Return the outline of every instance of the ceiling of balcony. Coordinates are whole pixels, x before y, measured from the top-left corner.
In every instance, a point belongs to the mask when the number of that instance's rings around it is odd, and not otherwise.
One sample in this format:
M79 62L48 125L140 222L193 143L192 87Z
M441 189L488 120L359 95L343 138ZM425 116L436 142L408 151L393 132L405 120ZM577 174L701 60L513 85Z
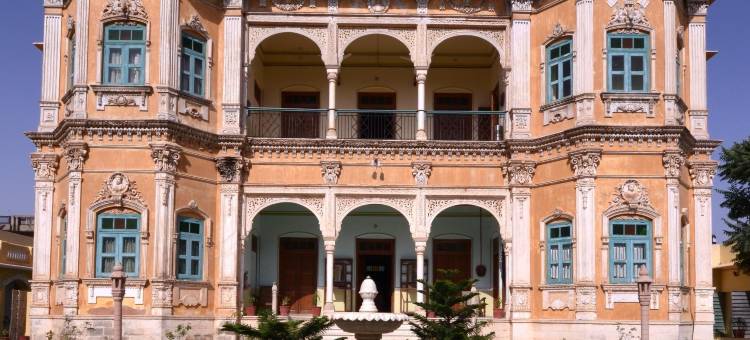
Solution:
M347 46L343 56L342 67L398 67L409 68L413 67L408 48L394 38L382 35L370 35L358 39ZM260 44L256 53L256 59L260 60L264 66L323 66L320 51L315 43L307 37L291 33L285 33L267 39ZM491 68L496 61L498 55L494 47L480 38L466 36L447 39L434 50L431 67L436 68Z

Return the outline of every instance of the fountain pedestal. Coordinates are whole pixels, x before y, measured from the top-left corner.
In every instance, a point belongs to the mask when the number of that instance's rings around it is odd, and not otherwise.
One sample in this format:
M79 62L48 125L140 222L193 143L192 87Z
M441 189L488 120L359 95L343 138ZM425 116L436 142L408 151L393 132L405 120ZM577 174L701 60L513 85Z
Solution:
M333 313L333 319L334 323L345 332L354 333L357 340L377 340L382 339L383 334L395 331L404 321L408 320L408 316L403 314L387 313L379 313L375 305L374 300L378 292L374 281L368 276L362 283L359 293L363 300L360 310L357 312Z

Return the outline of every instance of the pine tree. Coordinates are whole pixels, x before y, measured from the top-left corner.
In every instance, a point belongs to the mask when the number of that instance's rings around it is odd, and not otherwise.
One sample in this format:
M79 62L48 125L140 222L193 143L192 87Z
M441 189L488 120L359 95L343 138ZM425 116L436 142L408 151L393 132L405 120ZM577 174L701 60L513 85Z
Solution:
M494 332L483 336L480 331L488 323L484 321L477 321L476 318L485 307L486 303L471 303L479 294L474 292L469 292L476 280L459 280L455 282L451 280L438 280L432 285L420 280L427 289L418 291L428 296L427 302L414 303L424 310L434 312L436 317L431 319L416 313L408 314L415 320L409 322L413 331L420 339L431 340L488 340L494 338ZM447 271L445 277L456 277Z
M725 197L720 206L730 209L724 221L729 228L724 232L728 238L723 244L731 247L732 251L736 254L735 263L738 268L745 273L750 273L750 137L741 142L733 144L730 149L722 148L721 162L719 175L730 184L729 189L718 191Z
M229 332L244 336L251 339L264 340L322 340L321 334L333 325L333 321L324 316L320 317L314 317L308 321L296 320L282 320L272 313L266 311L259 314L259 323L257 329L251 326L238 323L227 323L222 326L221 331Z

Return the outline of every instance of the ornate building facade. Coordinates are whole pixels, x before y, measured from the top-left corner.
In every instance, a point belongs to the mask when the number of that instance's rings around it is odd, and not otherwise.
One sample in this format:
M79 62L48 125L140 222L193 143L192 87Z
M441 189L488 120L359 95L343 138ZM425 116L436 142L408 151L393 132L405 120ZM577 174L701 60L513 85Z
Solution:
M112 335L110 276L114 263L122 263L128 275L124 304L125 333L129 338L158 339L179 324L191 324L193 335L230 339L216 330L226 320L255 321L239 312L251 294L260 309L285 305L302 318L322 307L324 313L358 309L357 288L364 276L373 276L381 293L375 303L382 311L416 311L414 302L424 300L418 280L475 278L475 289L488 305L484 315L500 339L617 338L617 326L638 324L637 270L645 265L654 281L651 307L652 333L670 339L706 339L712 336L714 290L711 275L711 193L716 164L709 156L719 142L709 139L706 81L706 0L45 0L42 86L39 129L27 134L38 149L31 156L36 182L31 322L34 340L60 328L68 317L91 339ZM392 338L414 338L404 326Z

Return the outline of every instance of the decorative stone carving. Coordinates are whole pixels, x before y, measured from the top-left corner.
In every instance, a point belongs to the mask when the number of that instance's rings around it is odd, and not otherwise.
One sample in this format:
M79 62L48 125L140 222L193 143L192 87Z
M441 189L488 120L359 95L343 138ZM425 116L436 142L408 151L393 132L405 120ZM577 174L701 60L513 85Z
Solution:
M542 308L552 310L558 311L566 309L573 310L575 309L575 293L571 286L544 286L540 288L542 292Z
M145 206L145 202L140 192L137 190L135 181L131 181L124 173L116 172L111 175L109 179L105 181L103 188L98 193L95 202L98 202L106 200L110 200L121 201L126 199L138 202Z
M488 198L474 199L467 197L450 197L452 198L438 199L427 198L426 206L427 226L431 225L432 221L444 210L451 207L461 205L472 205L480 207L488 211L497 219L498 223L502 222L504 198L500 197L494 199Z
M157 308L172 308L173 298L172 283L168 281L156 280L151 280L152 307Z
M177 100L177 111L179 114L200 120L207 121L209 120L209 111L210 101L206 100L200 100L191 96L186 96L182 95Z
M216 168L219 173L222 182L229 183L240 183L242 176L242 172L245 166L245 162L242 158L229 156L231 157L220 157L216 159Z
M209 37L208 32L202 23L199 16L194 14L185 22L185 26L199 33L205 37Z
M66 159L69 171L82 171L83 167L84 159L85 161L88 151L87 144L83 142L70 142L65 145L65 151L64 155Z
M596 172L601 160L601 151L585 151L583 152L575 153L570 155L570 164L574 172L576 177L591 177L596 176Z
M653 210L648 194L647 190L639 181L630 179L626 181L621 185L617 187L612 200L610 209L614 207L623 207L631 209L642 208Z
M187 307L208 306L207 302L208 294L207 285L200 282L193 283L181 282L177 282L174 287L172 295L173 299L173 306L177 306L182 305Z
M341 59L347 46L352 42L363 36L374 34L380 34L392 37L404 44L409 51L412 62L416 62L416 30L409 28L365 28L348 27L344 28L340 28L338 32L338 45L340 50L338 58Z
M514 312L528 312L531 310L530 305L530 288L511 288L512 302L512 307Z
M689 0L688 3L688 12L691 16L700 15L707 15L707 13L709 5L709 1L707 0Z
M149 86L121 86L99 85L92 85L91 87L96 95L96 109L100 111L105 109L108 106L122 107L137 106L140 111L148 111L147 101L148 97L152 92L152 88Z
M148 15L144 6L141 0L108 0L102 11L101 15L102 19L112 19L116 18L127 19L140 19L145 21L148 20Z
M507 183L510 185L528 185L532 184L533 176L535 172L535 164L532 162L515 161L511 161L503 168L503 172L507 179Z
M336 13L338 9L338 0L328 0L328 12L331 13Z
M511 0L511 7L513 12L528 12L532 11L532 6L533 0Z
M676 288L668 288L668 297L669 313L680 313L683 311L682 300L683 296L680 288L674 287Z
M691 177L693 181L694 186L703 187L709 187L713 185L713 177L715 176L717 164L715 161L694 161L689 163L689 172Z
M97 304L97 298L101 297L110 298L112 297L112 293L111 280L107 279L92 279L83 281L87 288L87 304ZM128 279L125 284L126 284L124 298L134 298L133 304L137 305L144 305L144 296L143 292L146 281L129 278Z
M246 217L248 221L252 221L257 214L266 207L279 203L296 203L308 209L320 220L323 218L323 208L324 204L323 197L313 196L259 196L253 195L246 198Z
M417 13L421 15L427 14L428 12L428 4L429 0L416 0L417 2Z
M479 12L483 9L489 6L487 0L441 0L440 7L441 10L445 8L447 4L451 9L466 14L473 14Z
M432 170L431 162L412 162L412 175L414 176L415 182L417 186L426 186Z
M647 117L651 118L655 117L655 107L659 99L659 95L651 93L636 94L618 93L602 93L601 97L605 104L605 117L612 117L616 113L626 113L630 114L637 113L645 113Z
M695 288L696 299L695 304L696 312L702 312L713 313L713 300L714 288Z
M304 6L304 0L272 0L273 5L278 8L284 11L294 11L298 10Z
M50 286L48 282L44 281L37 281L35 282L30 282L30 286L32 295L32 302L31 300L32 307L37 307L48 308L50 303L49 296L50 290Z
M308 26L300 27L268 26L251 25L247 29L247 41L248 45L246 49L249 62L254 59L257 46L268 37L281 33L296 33L309 38L317 45L322 54L324 62L330 61L334 56L331 55L328 47L330 41L327 27ZM339 36L341 33L342 29L339 29Z
M678 151L674 152L666 152L663 156L663 165L665 169L665 177L679 177L681 168L685 161L684 157L681 152Z
M596 287L576 287L576 310L583 312L596 312Z
M338 179L341 172L341 162L337 161L321 161L321 173L323 177L324 183L329 185L333 185L337 184Z
M605 309L614 309L616 303L638 303L639 301L637 284L619 285L604 284L603 288L605 292ZM650 309L655 310L659 310L660 294L666 288L662 285L652 285L651 292L651 302Z
M58 165L58 159L57 155L53 154L45 153L40 153L32 153L31 158L31 164L35 174L35 181L54 181Z
M337 221L336 228L340 228L344 218L352 211L356 208L371 204L381 204L392 208L402 214L407 221L411 229L414 225L414 197L378 197L366 196L362 197L358 196L343 196L336 198L336 209L335 214Z
M449 28L441 28L435 27L427 29L427 40L428 46L426 54L427 60L429 62L434 51L443 41L458 36L473 36L484 40L493 46L497 50L499 59L504 60L505 56L506 36L505 38L506 31L492 28L477 28L465 29L453 27ZM505 72L506 76L510 73Z
M625 33L629 33L641 31L650 31L652 28L646 16L642 5L634 0L624 0L624 5L621 7L618 6L613 9L613 13L607 26L607 30Z
M178 146L170 144L151 144L151 156L155 166L155 171L159 172L176 173L178 163L181 156L181 150Z
M568 33L568 32L563 25L558 22L554 26L552 31L547 37L547 41L551 41L559 38Z
M386 13L388 10L390 6L390 0L367 0L367 6L371 13L379 14Z

